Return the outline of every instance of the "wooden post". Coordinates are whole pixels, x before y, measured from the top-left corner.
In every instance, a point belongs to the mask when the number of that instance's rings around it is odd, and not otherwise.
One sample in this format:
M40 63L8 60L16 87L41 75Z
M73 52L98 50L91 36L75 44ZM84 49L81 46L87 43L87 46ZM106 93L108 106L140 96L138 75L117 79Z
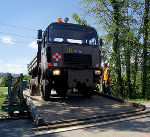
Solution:
M12 103L12 101L11 98L12 100L11 95L11 88L12 80L11 73L9 73L8 76L8 105L11 105Z
M23 74L21 72L20 76L20 80L19 84L20 88L20 103L23 104Z

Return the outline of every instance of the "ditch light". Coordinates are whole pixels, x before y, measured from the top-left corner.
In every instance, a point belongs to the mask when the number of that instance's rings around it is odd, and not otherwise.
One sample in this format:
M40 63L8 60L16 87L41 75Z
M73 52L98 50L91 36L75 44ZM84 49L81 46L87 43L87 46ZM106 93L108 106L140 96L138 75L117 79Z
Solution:
M95 70L95 75L100 75L101 73L101 71L99 70Z
M58 70L53 70L53 75L60 75L60 70L56 69Z

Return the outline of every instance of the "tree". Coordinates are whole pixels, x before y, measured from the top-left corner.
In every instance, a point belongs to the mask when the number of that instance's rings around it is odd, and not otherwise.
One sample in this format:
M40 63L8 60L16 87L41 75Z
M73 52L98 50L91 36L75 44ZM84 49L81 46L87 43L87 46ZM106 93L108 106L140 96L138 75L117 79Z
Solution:
M72 16L73 19L79 24L83 25L84 24L84 20L79 17L76 13L73 13Z
M1 87L8 87L8 73L7 73L2 76L2 80L0 84Z
M8 87L8 74L10 73L7 73L2 76L2 80L0 84L1 87ZM17 82L18 78L19 77L12 77L12 86Z
M148 53L147 49L148 51L148 46L150 46L148 42L148 34L149 20L150 16L149 18L149 12L150 2L149 0L145 0L145 7L144 18L144 22L143 26L144 36L143 49L143 53L142 60L143 58L142 67L142 93L143 97L145 97L145 93L147 89L146 90L147 81L147 77L148 73L147 72L148 66L147 62L148 64L148 58L147 53Z
M107 33L105 36L101 36L104 38L104 46L106 46L102 48L102 56L103 61L110 61L111 69L115 72L112 76L113 86L113 90L119 93L121 90L121 94L123 97L123 94L128 95L130 98L137 95L134 93L141 92L141 85L142 87L142 93L144 97L147 92L148 86L150 87L150 78L148 77L150 70L148 66L150 66L150 45L149 47L150 36L148 32L150 32L149 13L149 0L81 0L80 4L82 9L82 11L84 18L88 16L89 17L94 19L94 23L97 24L98 28L102 27ZM82 24L82 18L81 21L77 14L74 14L73 18L80 24ZM140 78L140 74L142 74L141 76ZM143 16L144 13L144 18ZM141 66L142 63L142 68Z
M25 74L23 80L26 80L28 83L31 78L31 76L27 76Z
M117 82L118 92L121 92L122 97L123 95L123 85L121 75L121 68L120 51L120 42L119 40L120 30L122 22L122 5L124 5L125 0L124 1L118 0L83 0L79 3L83 6L83 11L85 16L90 15L88 16L93 16L95 19L97 24L102 24L104 29L108 32L108 34L112 39L112 47L113 51L112 58L114 62L115 70L117 77Z
M128 0L124 1L124 6L122 6L122 9L124 9L124 13L122 13L122 24L120 39L122 46L123 50L120 52L124 54L124 58L122 61L123 63L121 64L125 67L126 73L126 77L127 91L128 95L130 98L134 96L135 90L136 78L138 67L138 55L140 50L140 46L139 42L140 38L140 32L141 24L142 20L140 19L141 15L141 7L142 3L137 1L138 0ZM132 82L132 78L133 76L133 81L135 82ZM134 72L133 70L134 67ZM133 62L134 60L134 64Z

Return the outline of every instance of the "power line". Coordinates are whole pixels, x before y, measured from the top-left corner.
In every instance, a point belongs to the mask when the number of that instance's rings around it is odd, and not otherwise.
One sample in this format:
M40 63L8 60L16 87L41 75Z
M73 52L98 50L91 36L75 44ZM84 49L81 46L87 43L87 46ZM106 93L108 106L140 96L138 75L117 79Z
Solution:
M24 35L16 34L12 33L2 32L0 31L1 34L12 35L12 36L21 37L27 38L36 39L35 37Z
M34 29L24 27L13 25L8 24L4 23L1 23L0 21L0 25L11 27L16 28L28 30L32 31L36 31L38 30Z

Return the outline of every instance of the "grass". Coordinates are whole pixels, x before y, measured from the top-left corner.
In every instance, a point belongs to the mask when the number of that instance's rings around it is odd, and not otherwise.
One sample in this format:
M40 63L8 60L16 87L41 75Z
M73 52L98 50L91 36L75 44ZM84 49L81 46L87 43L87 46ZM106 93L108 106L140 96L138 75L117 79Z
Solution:
M0 87L0 94L5 93L9 92L8 91L8 87Z
M7 94L3 94L3 93L7 93L8 92L8 88L6 87L0 87L0 114L4 114L3 113L1 110L1 106L7 96Z
M139 103L150 102L150 100L146 99L131 99L129 100L135 102Z

